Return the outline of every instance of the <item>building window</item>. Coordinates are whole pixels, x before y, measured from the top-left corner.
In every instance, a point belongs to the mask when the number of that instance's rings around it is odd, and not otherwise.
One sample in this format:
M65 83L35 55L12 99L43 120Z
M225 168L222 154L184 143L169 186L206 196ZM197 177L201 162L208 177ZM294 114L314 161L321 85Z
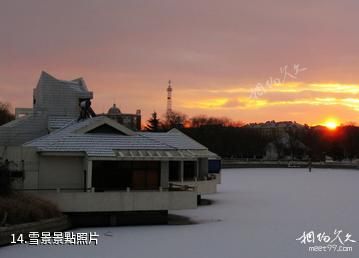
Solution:
M96 191L124 190L128 187L135 190L159 189L160 184L160 161L93 161L93 173L92 184Z
M172 181L179 181L181 180L180 175L180 162L178 161L170 161L169 164L169 180Z

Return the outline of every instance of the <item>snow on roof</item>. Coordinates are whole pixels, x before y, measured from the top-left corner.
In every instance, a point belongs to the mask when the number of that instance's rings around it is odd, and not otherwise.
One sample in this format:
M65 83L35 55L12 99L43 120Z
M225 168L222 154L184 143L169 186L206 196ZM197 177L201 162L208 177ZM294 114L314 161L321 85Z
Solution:
M17 146L22 144L30 140L34 139L43 135L47 134L47 115L43 113L34 113L34 114L22 117L12 121L0 127L0 146Z
M51 131L62 128L68 124L74 121L74 119L70 117L62 116L50 116L48 119L48 127L50 131Z
M163 142L163 143L178 149L190 149L194 150L196 149L200 150L203 149L207 149L207 148L191 138L186 135L177 129L173 129L168 132L164 133L162 133L140 132L140 134L146 137L153 139L153 140Z
M196 155L206 157L211 154L207 149L181 132L155 133L134 132L124 127L115 121L102 116L78 122L74 121L63 127L47 135L24 144L24 146L35 147L41 152L81 152L85 153L89 156L108 157L116 157L119 150L167 150L171 151L188 150L192 150ZM106 125L122 132L122 134L110 133L93 133L94 125L98 126Z

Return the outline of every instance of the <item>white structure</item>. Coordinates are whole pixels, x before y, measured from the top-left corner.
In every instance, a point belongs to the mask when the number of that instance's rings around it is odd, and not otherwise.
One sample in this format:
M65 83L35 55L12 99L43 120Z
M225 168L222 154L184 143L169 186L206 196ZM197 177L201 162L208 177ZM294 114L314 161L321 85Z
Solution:
M17 187L32 192L52 201L64 212L107 212L130 211L162 211L197 207L197 194L216 192L216 177L208 175L208 158L215 156L208 149L174 128L166 133L135 132L107 117L101 116L84 119L82 104L92 98L92 93L88 91L83 80L66 81L58 80L43 72L37 87L34 91L34 101L33 112L0 127L0 157L5 160L17 170L23 171L23 177L17 180Z
M33 91L33 108L17 108L18 112L18 119L0 127L0 146L5 147L19 146L28 141L36 138L61 127L65 123L79 118L81 109L79 103L84 100L89 100L93 98L93 93L89 91L83 79L81 78L70 81L59 80L45 72L42 72L37 86ZM7 158L6 148L2 153L0 149L0 157Z

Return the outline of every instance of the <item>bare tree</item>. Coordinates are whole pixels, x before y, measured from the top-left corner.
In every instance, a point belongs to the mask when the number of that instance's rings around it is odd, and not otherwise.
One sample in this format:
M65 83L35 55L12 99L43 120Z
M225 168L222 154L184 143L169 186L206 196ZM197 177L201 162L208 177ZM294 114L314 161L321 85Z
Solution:
M243 125L243 123L239 122L235 122L230 119L226 117L209 117L205 115L197 115L199 116L195 116L190 119L190 127L196 128L204 126L214 126L233 127L239 127Z
M165 116L164 122L162 124L162 128L165 130L169 130L173 128L183 128L188 121L187 119L187 115L180 112L173 111L168 113Z
M10 104L6 103L4 103L0 102L0 125L2 125L6 123L10 122L10 121L15 119L15 115L11 113L10 108Z

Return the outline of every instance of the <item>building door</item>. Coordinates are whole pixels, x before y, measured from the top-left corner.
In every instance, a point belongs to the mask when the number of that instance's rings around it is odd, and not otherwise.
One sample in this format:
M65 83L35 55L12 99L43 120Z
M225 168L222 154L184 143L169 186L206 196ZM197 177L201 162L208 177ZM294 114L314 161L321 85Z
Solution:
M146 187L146 171L144 170L134 170L132 173L132 185L133 189L145 189Z
M154 161L135 161L137 162L133 162L132 183L132 188L135 189L139 190L144 189L158 189L160 185L160 162Z

